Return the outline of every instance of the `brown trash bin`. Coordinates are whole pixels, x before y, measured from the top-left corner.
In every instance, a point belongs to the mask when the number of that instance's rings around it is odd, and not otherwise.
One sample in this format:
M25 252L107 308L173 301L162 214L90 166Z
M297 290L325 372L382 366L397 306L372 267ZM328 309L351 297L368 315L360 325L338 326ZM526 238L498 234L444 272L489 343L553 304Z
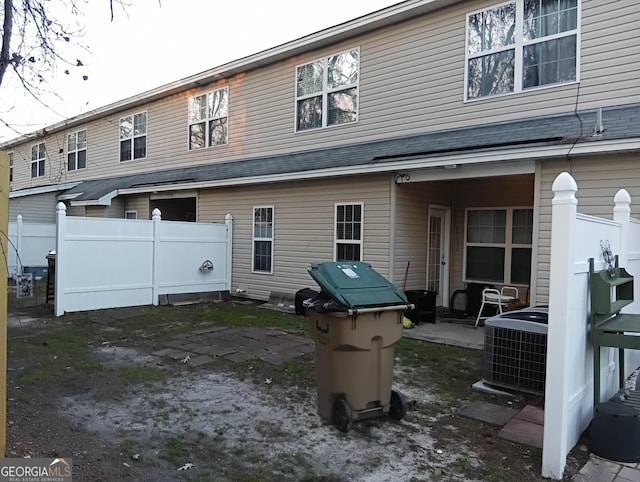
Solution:
M348 431L353 421L379 416L386 414L397 420L404 418L406 411L406 403L403 395L391 389L394 363L394 344L402 337L404 305L396 306L359 309L355 312L351 310L334 312L317 312L311 305L306 311L310 336L315 342L315 361L317 392L317 409L320 416L344 431Z

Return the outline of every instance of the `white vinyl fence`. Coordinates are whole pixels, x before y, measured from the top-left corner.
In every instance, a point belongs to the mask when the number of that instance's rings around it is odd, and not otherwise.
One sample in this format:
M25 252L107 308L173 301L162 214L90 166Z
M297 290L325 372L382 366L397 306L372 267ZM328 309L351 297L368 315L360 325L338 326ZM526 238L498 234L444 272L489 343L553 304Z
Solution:
M553 185L549 298L549 311L542 472L542 476L560 480L565 468L567 455L591 421L594 413L593 380L593 350L588 337L590 301L588 288L589 270L588 258L594 258L596 270L605 269L600 242L608 242L613 253L619 256L619 265L640 280L640 221L631 218L629 193L623 189L619 190L613 201L613 221L577 213L576 193L578 188L574 179L565 171L557 177ZM617 350L613 348L602 348L600 373L602 400L610 398L618 389L619 369ZM625 377L640 365L640 353L636 350L625 350ZM628 313L640 313L640 302L636 301L622 310ZM634 300L640 300L640 281L634 285Z
M46 257L50 250L54 250L56 243L56 225L48 223L28 223L24 222L22 216L18 215L15 222L8 222L8 237L9 241L6 255L8 276L12 277L22 274L25 267L47 267L47 262Z
M170 294L229 291L231 284L232 216L227 214L225 223L202 223L161 221L160 210L154 210L151 221L66 216L66 206L60 202L57 206L57 228L55 278L55 315L60 316L67 312L119 307L158 304L160 295Z

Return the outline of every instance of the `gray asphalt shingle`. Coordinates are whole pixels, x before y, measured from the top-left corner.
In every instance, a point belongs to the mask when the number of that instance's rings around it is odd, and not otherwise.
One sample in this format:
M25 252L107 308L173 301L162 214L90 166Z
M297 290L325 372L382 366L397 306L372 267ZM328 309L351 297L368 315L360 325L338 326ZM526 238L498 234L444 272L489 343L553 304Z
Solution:
M446 130L322 149L295 152L287 154L216 163L101 179L83 181L75 187L68 190L64 194L79 194L74 201L92 201L120 189L153 186L230 180L244 178L308 172L346 167L362 167L364 172L371 169L375 164L414 157L427 158L438 154L475 151L501 148L506 149L531 145L556 145L572 143L585 143L621 139L640 138L640 104L603 108L604 132L598 136L593 136L597 115L596 110L573 112L557 115L522 119L508 122L492 123L457 129Z

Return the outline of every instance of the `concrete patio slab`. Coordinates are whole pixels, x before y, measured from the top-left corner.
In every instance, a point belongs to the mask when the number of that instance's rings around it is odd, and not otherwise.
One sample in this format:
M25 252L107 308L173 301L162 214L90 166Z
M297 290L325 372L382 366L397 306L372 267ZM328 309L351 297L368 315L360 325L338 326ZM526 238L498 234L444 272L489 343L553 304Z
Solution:
M531 422L542 426L544 423L544 410L540 408L528 405L527 404L518 414L517 412L516 418L525 421Z
M539 448L542 448L543 444L544 430L542 422L544 419L543 411L538 408L528 406L508 421L501 431L499 431L498 436L505 439Z
M403 336L407 338L417 339L431 342L476 349L484 349L484 327L473 328L475 320L451 320L443 319L433 323L423 323L415 326L409 329L404 329Z
M216 347L209 345L202 345L193 349L193 351L199 354L206 355L212 354L216 351Z
M195 367L201 366L210 363L214 361L214 358L212 358L206 355L201 355L199 356L194 357L189 361L189 365Z
M231 361L235 363L243 362L253 358L255 358L246 353L242 352L237 352L227 355L225 355L224 358Z
M176 352L169 355L168 356L174 360L181 360L187 357L192 357L196 356L196 354L192 352L184 351L178 351L180 352Z
M465 417L475 419L494 425L503 426L518 413L518 410L508 407L481 401L477 401L464 407L458 411L458 414Z
M182 350L171 348L166 348L152 353L152 355L157 356L163 357L164 356L171 356L172 354L181 353L184 351Z

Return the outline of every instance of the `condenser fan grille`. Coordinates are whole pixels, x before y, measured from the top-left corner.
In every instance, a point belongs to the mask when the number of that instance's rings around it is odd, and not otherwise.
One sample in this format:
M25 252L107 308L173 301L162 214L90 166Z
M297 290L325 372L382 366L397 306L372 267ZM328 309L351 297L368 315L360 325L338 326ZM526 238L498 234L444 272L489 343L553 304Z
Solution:
M483 371L483 380L489 384L535 394L544 394L546 367L546 352L547 342L546 325L515 320L500 320L502 324L507 323L513 325L509 327L493 326L489 319L485 325L485 345Z

